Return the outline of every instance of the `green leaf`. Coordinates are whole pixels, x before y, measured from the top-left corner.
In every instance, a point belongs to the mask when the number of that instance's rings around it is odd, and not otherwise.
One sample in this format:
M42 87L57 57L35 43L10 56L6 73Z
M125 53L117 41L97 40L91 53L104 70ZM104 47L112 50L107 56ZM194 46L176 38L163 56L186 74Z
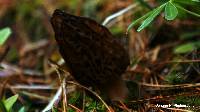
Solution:
M180 35L180 39L186 40L189 39L195 38L195 37L200 35L200 31L198 30L196 31L194 31L190 32L192 31L185 32L181 34Z
M25 107L21 107L19 111L17 112L25 112Z
M179 3L190 5L194 5L196 3L200 2L199 0L174 0L174 2Z
M3 45L4 43L7 39L11 33L11 29L7 27L1 30L0 31L0 45Z
M5 100L4 103L5 106L7 111L11 111L10 110L14 104L16 102L19 95L17 94Z
M6 108L3 102L0 100L0 112L7 112Z
M160 15L160 13L166 4L166 3L153 10L153 12L149 15L150 16L146 18L141 25L137 30L138 32L145 28L146 27L153 21L156 16L158 16L159 13Z
M196 41L198 42L192 42L184 44L183 44L179 46L174 49L174 53L178 54L181 53L187 53L199 48L200 48L200 41Z
M128 26L127 31L127 32L134 26L141 21L146 18L150 15L152 15L150 14L154 11L151 11L145 14L145 15L138 19L134 21Z
M170 2L168 2L165 7L165 19L170 20L174 20L178 14L178 11L177 8L174 6L175 5Z
M200 0L191 0L194 2L200 2Z
M198 14L194 12L190 11L179 5L176 5L177 9L178 7L179 9L184 11L194 16L200 17L200 14Z

